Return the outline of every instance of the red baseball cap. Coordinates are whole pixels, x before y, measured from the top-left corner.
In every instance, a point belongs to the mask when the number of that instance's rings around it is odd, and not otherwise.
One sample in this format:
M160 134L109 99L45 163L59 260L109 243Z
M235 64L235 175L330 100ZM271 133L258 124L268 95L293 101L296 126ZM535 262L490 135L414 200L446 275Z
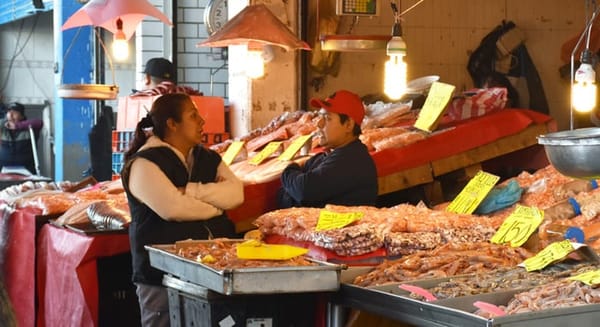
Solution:
M363 120L365 113L364 105L360 97L355 93L345 90L337 91L327 98L323 100L315 98L310 100L310 105L316 108L322 108L330 112L347 115L351 118L360 126Z

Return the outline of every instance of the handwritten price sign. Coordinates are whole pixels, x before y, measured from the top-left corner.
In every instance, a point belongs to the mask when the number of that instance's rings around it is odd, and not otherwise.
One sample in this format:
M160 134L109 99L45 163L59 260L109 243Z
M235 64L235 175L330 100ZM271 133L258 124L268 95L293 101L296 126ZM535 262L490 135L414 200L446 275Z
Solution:
M580 274L569 278L569 279L573 280L577 280L582 282L588 285L595 285L600 284L600 270L593 270L595 271L591 271Z
M524 266L527 271L541 270L550 264L565 257L570 253L575 250L572 244L569 240L563 240L565 241L556 242L549 245L534 256L523 261L522 265Z
M492 243L501 244L509 243L513 247L518 247L524 244L540 225L543 220L543 212L537 208L517 205L516 209L514 211L503 223L491 240Z
M489 192L492 189L499 179L499 177L482 171L479 171L468 183L446 209L448 211L461 214L472 214Z
M318 231L325 230L329 230L341 228L346 226L360 219L365 215L361 212L357 212L339 213L325 210L321 210L319 216L316 228L314 228Z

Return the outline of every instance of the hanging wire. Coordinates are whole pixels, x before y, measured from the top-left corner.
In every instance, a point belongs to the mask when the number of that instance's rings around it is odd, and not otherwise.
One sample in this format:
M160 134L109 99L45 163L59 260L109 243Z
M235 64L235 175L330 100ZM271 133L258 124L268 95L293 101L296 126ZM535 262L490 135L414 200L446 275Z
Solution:
M400 21L400 16L398 8L400 7L401 9L401 5L400 0L398 0L398 5L392 0L390 2L390 6L391 6L394 19L394 23L399 23Z
M348 28L348 30L346 34L352 34L352 33L354 29L358 23L359 19L359 16L353 16L351 23Z
M10 79L10 74L14 66L14 63L17 57L23 52L34 32L38 23L39 15L35 15L33 23L31 29L22 45L20 45L24 26L25 20L21 20L18 33L14 51L9 61L8 70L5 78L0 89L1 94L6 88Z
M95 34L105 54L108 59L109 66L111 71L113 82L114 85L115 83L115 73L113 65L112 57L110 53L108 51L97 28L94 28Z
M93 28L95 35L108 59L109 66L112 74L113 84L115 83L115 73L113 65L112 58L105 45L103 41L101 36L96 28ZM65 54L63 57L63 64L61 68L61 85L63 82L65 62L71 50L75 43L75 41L79 35L83 26L80 26L77 30L75 35L71 40L71 42L65 52Z
M585 37L589 38L590 31L596 17L600 14L600 10L597 5L596 0L585 0L584 3L586 7L585 27L582 32L573 49L570 56L570 69L571 73L570 79L570 83L571 93L574 85L575 73L575 55L581 45ZM570 129L573 130L575 126L574 125L574 110L572 96L571 94L570 107ZM583 50L582 54L585 52Z
M597 8L597 4L596 0L588 0L588 4L586 6L586 21L590 20L590 21L595 19L596 18L594 14L595 11L596 13ZM591 31L593 23L591 25L590 23L587 32L586 44L585 48L589 50L590 43Z
M421 0L419 1L405 10L402 13L401 12L399 16L403 16L404 15L416 7L420 4L426 0ZM401 4L400 7L401 9Z

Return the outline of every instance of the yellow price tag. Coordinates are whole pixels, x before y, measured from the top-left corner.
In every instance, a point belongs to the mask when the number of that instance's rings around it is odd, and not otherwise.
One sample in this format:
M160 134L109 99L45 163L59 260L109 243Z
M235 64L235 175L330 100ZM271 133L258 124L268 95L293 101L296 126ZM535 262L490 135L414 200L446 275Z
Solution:
M344 227L352 223L361 219L365 214L361 212L357 212L339 213L325 210L321 210L319 216L318 223L317 221L316 231L326 230L330 230Z
M588 285L593 285L600 284L600 270L593 270L595 271L591 271L580 274L575 276L569 277L570 280L575 280L580 281Z
M491 243L502 244L509 243L513 247L518 247L524 244L528 239L536 230L543 220L544 212L536 207L529 207L517 205L515 210L506 219L495 234L491 239Z
M248 162L254 165L260 165L263 161L274 153L279 149L282 144L282 142L279 141L275 142L271 142L266 146L256 155Z
M550 264L565 257L575 249L569 240L563 240L565 241L555 242L549 245L534 256L523 261L522 265L523 265L528 272L530 271L539 270L544 268Z
M242 149L244 147L245 143L244 141L233 141L229 146L224 154L222 158L224 162L228 165L230 165Z
M481 171L479 171L467 184L463 189L445 210L452 212L462 214L472 214L475 210L498 181L500 177Z
M436 125L443 113L455 90L455 86L449 84L438 82L434 82L429 91L428 95L416 121L414 127L424 131L430 132L435 129Z
M288 161L293 159L293 158L296 154L302 147L311 137L310 133L309 135L304 135L300 137L293 141L287 149L280 155L278 159L284 161Z
M256 240L248 240L248 241L241 243L236 246L236 254L239 259L252 260L287 260L308 253L308 249L288 245L270 244L266 244Z

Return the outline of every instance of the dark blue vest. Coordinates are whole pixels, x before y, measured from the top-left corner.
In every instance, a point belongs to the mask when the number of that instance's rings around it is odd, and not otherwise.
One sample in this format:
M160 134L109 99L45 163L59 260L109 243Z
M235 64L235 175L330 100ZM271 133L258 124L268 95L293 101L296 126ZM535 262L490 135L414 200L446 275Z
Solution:
M129 170L134 159L140 157L149 160L158 165L163 172L177 188L185 187L188 182L199 182L206 183L215 181L217 168L221 161L220 155L199 145L193 152L195 157L191 176L188 180L188 172L185 166L173 151L166 147L160 147L152 148L138 152L127 162L122 174L123 184L127 194L132 220L129 230L129 234L133 265L133 281L155 285L162 285L163 272L150 266L148 254L143 245L162 244L172 244L179 240L190 239L208 239L210 235L217 237L235 237L235 227L225 214L203 221L175 222L162 219L159 215L146 205L137 200L129 191Z

